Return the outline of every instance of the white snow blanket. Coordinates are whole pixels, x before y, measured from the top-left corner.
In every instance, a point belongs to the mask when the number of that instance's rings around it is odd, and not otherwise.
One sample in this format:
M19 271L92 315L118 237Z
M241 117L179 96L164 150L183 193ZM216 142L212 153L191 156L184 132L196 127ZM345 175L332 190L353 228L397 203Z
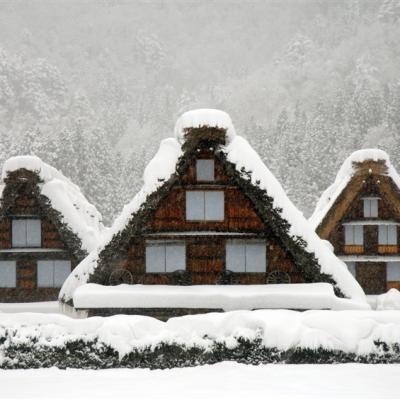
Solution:
M61 346L71 340L97 340L109 345L122 356L135 349L156 346L162 342L190 346L198 346L207 350L217 341L221 342L233 347L237 344L237 338L242 337L251 339L260 338L266 347L275 347L282 351L296 347L316 349L320 347L331 350L339 350L361 354L366 354L378 351L373 341L380 340L390 344L400 342L400 311L338 311L316 310L301 312L286 310L259 310L257 311L234 311L226 313L213 313L173 318L165 322L149 317L120 315L109 317L95 317L84 319L73 319L64 315L27 313L11 314L2 314L0 320L0 334L5 329L17 330L18 335L14 336L16 341L29 344L34 340L46 346Z
M52 207L61 213L63 222L81 239L83 249L89 252L96 248L99 243L101 234L104 229L102 222L102 217L94 205L88 202L80 190L78 186L74 184L59 171L44 162L39 158L35 156L17 156L9 159L4 163L2 173L2 184L0 187L0 198L4 188L4 180L7 176L7 173L23 168L37 173L43 182L39 184L41 194L49 199Z
M400 292L396 289L390 289L387 293L380 295L376 296L376 309L379 310L400 310Z
M391 162L389 156L385 151L378 149L362 149L354 152L345 160L338 172L333 184L326 189L321 196L312 215L309 220L313 228L316 229L323 220L337 199L346 187L356 172L354 167L354 163L360 163L368 160L379 161L384 161L387 167L387 174L393 181L398 188L400 188L400 177Z
M365 294L360 286L348 270L345 264L337 258L329 248L317 235L303 215L288 198L283 188L255 151L243 137L236 135L232 122L228 114L218 110L205 109L186 112L176 123L175 132L176 137L163 140L157 153L147 166L144 173L144 185L140 191L124 209L111 228L104 236L103 243L82 262L78 265L62 287L59 298L63 301L68 301L72 299L76 288L86 283L90 275L96 268L99 253L110 241L114 235L123 230L136 212L145 201L146 197L162 185L175 171L178 160L182 153L181 145L184 139L183 128L205 126L224 128L228 131L226 145L220 149L225 153L228 160L235 165L238 172L243 168L251 174L252 184L257 185L273 198L273 207L282 209L282 217L290 223L290 234L294 237L298 236L306 242L308 251L314 253L320 265L322 272L333 276L342 292L348 297L359 302L366 302Z
M162 285L132 285L104 286L96 284L87 284L80 287L76 290L73 298L75 308L81 309L98 308L187 308L194 309L199 308L233 310L274 309L278 308L291 309L366 309L370 308L364 303L348 299L341 299L335 296L332 285L324 283L306 284L244 285L202 285L184 286Z

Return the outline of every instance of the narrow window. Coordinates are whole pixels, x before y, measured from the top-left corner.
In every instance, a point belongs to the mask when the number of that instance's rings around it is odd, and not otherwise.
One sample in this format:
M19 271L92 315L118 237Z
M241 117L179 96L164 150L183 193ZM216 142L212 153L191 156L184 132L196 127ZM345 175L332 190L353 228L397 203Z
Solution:
M39 260L37 263L37 286L41 288L56 288L61 287L64 282L69 275L71 271L71 262L68 260Z
M389 282L400 281L400 262L388 262L387 265L387 281Z
M38 219L14 219L12 222L12 247L41 247L41 221Z
M357 225L345 225L345 244L348 245L363 245L363 226Z
M172 241L148 241L146 244L146 273L167 273L186 269L186 248L184 242Z
M212 159L198 159L196 162L196 173L197 181L213 181L215 180L214 169L214 160Z
M234 272L261 273L266 272L266 245L265 241L249 241L229 240L226 245L226 269Z
M224 191L186 191L186 219L195 221L200 220L219 221L224 220Z
M376 198L365 198L363 199L364 207L364 217L368 218L374 218L378 217L378 199Z
M349 271L355 278L356 275L356 263L354 262L345 262L345 264L346 264Z
M397 245L397 226L395 225L379 225L379 229L378 240L380 245Z
M16 286L16 261L0 261L0 287L3 288L15 288Z

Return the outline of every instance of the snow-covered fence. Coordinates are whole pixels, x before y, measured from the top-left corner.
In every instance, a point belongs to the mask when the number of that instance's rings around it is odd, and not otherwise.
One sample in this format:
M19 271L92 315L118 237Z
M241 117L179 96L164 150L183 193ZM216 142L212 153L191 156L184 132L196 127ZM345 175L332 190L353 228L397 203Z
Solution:
M228 360L254 364L277 362L282 363L382 362L400 362L400 311L315 311L299 312L283 310L261 310L257 311L239 311L174 318L165 323L149 317L133 316L116 316L105 318L98 317L79 320L60 315L27 313L15 314L2 314L0 318L0 367L5 368L35 368L56 366L60 368L94 368L129 367L167 368L205 364Z

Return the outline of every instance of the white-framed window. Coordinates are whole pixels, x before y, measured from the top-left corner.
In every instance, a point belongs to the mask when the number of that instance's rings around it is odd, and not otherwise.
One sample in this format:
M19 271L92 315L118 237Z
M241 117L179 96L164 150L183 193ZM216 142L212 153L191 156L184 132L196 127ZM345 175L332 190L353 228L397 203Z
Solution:
M387 281L390 282L396 281L400 281L400 262L388 262L387 265Z
M363 245L363 226L359 225L345 225L345 244L348 245Z
M397 245L397 226L395 225L379 225L378 242L381 245Z
M356 276L356 263L351 261L346 262L344 263L346 264L349 271L355 278Z
M219 221L224 220L224 191L186 191L186 220L210 220Z
M186 270L186 247L185 242L181 241L146 241L146 273L168 273L180 270Z
M16 286L16 261L0 261L0 287L3 288L15 288Z
M364 216L366 218L374 218L378 217L378 198L363 198L363 202Z
M71 272L71 264L70 260L39 260L37 263L37 286L41 288L56 288L61 287L64 282Z
M251 273L265 273L267 268L266 251L266 242L259 240L228 240L226 244L226 269L234 272Z
M12 219L12 247L41 247L41 219Z
M215 166L214 159L197 159L196 162L196 175L197 181L214 181L215 179Z

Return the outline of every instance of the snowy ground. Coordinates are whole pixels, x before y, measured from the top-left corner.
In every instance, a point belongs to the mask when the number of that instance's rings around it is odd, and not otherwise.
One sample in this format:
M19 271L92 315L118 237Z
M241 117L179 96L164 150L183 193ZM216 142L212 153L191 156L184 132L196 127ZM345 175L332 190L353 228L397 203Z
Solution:
M19 303L0 303L0 312L11 313L29 312L42 313L61 313L61 309L59 307L59 301L48 301L46 302L41 302Z
M365 399L400 398L398 387L398 378L400 374L400 365L374 365L352 364L326 365L273 365L251 366L226 362L215 365L192 368L165 370L132 370L124 369L102 370L61 370L53 369L0 371L0 399L77 399L107 398L114 399L186 399L236 399L287 398L292 399L339 398L361 398Z

